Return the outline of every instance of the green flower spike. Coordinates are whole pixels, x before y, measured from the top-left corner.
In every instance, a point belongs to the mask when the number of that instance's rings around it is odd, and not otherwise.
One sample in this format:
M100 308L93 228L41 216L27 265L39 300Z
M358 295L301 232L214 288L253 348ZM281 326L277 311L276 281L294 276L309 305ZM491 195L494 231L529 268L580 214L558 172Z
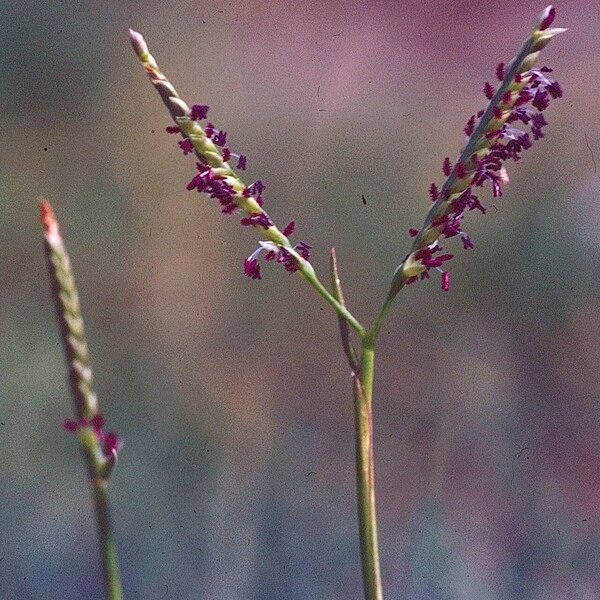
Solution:
M77 290L70 263L55 215L49 202L41 198L40 203L41 220L44 228L45 250L51 283L51 287L68 370L70 387L77 420L66 419L63 424L67 430L76 433L84 452L92 485L100 547L102 558L107 600L122 600L122 595L116 547L110 521L107 491L108 478L115 466L121 441L113 431L104 432L104 419L98 411L97 399L93 386L93 378Z

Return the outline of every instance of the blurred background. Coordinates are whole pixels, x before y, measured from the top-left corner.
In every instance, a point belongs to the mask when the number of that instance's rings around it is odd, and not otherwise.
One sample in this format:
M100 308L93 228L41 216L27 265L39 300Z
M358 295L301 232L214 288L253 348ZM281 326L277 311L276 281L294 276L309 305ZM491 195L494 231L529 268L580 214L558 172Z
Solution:
M127 26L143 32L157 61L187 101L211 105L210 118L229 132L229 146L248 155L247 180L264 179L266 208L279 225L297 218L297 237L313 244L315 269L326 279L329 247L336 246L349 308L369 324L409 243L407 228L420 225L429 205L427 186L442 181L441 160L458 155L467 118L485 104L482 82L493 79L495 63L512 58L544 4L532 1L276 2L8 2L0 8L1 125L0 310L0 599L103 598L89 488L77 440L60 427L72 411L46 273L36 197L44 194L54 205L75 267L102 412L126 442L110 489L126 599L360 599L361 593L355 506L352 387L332 311L302 279L268 264L261 282L242 277L242 260L256 248L257 234L220 215L214 202L184 189L196 170L163 129L171 121L128 44ZM375 395L376 464L383 578L388 599L590 599L600 597L599 347L600 27L596 0L558 3L557 25L570 28L544 51L541 63L552 66L566 93L548 109L546 136L511 169L509 186L485 216L469 214L465 224L476 245L470 253L449 242L459 256L451 264L452 288L444 294L437 279L404 289L385 326L379 346Z

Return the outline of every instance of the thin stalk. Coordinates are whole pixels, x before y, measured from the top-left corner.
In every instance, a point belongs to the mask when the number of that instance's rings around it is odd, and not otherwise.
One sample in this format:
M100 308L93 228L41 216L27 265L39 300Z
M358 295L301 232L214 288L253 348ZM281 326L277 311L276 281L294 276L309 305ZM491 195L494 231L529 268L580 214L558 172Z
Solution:
M388 297L373 324L371 331L371 336L375 339L378 337L380 330L387 315L393 303L394 297Z
M380 571L376 511L373 447L372 398L374 372L374 346L373 341L370 337L363 341L360 372L360 379L355 378L354 392L355 406L356 452L356 462L358 505L358 513L362 571L365 600L383 600L383 594Z
M342 317L338 315L338 323L343 347L354 379L358 378L359 368L358 360L350 338L350 332L348 322ZM341 287L341 283L338 270L336 252L332 247L330 255L330 269L331 283L334 297L342 306L346 307L344 295Z
M103 568L106 590L106 596L107 600L122 600L123 596L121 587L116 544L112 529L109 508L107 490L107 480L97 477L93 477L92 482L94 503L97 520L97 527L102 556Z
M374 376L374 344L377 334L372 332L361 335L362 347L360 366L349 336L348 323L340 316L338 320L342 343L352 373L355 408L357 495L361 564L365 600L382 600L383 596L380 572L377 530L373 450L372 395ZM345 302L339 275L335 250L332 247L330 265L332 286L335 299L345 308ZM382 322L385 314L381 314L375 325Z
M318 278L310 264L303 260L299 262L299 271L310 284L333 308L338 314L342 318L358 333L361 338L365 337L367 333L364 327L358 321L348 310L345 305L341 303L328 291Z

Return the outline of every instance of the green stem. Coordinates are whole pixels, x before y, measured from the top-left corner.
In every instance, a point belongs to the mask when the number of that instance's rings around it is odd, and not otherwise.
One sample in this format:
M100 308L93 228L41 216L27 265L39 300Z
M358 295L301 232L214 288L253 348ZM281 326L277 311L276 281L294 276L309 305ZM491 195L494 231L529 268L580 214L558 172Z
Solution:
M356 444L356 462L358 501L358 513L362 571L365 600L383 600L383 594L380 571L377 529L373 451L372 395L374 374L374 340L372 336L368 336L363 341L360 372L360 378L354 378Z
M115 539L112 530L109 511L107 491L107 480L92 475L93 496L97 521L97 528L101 550L106 593L106 600L122 600L123 597L118 564L117 552Z
M378 337L380 330L387 315L393 303L395 296L388 296L373 325L371 331L371 335L374 340Z

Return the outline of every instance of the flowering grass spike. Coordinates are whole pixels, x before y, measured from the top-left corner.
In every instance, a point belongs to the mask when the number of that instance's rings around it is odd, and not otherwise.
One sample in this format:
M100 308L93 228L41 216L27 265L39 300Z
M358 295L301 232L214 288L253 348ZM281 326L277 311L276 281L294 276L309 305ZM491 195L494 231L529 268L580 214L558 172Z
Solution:
M121 600L122 596L115 541L112 532L109 515L107 491L108 479L116 464L118 452L121 446L120 438L112 431L104 432L104 418L98 410L97 399L93 386L93 377L85 334L78 293L72 271L71 265L55 215L49 202L41 198L40 211L44 231L45 247L52 292L68 370L70 389L74 404L76 419L65 419L63 425L65 429L77 435L86 458L93 491L105 580L107 600Z
M225 145L220 151L221 144L225 144L226 136L210 122L203 128L198 121L207 117L209 108L205 105L194 105L190 108L181 98L174 87L160 70L142 35L130 29L129 33L130 41L135 52L176 124L167 128L168 133L181 134L181 143L185 154L193 151L199 160L196 165L198 172L187 185L187 189L202 192L218 200L224 214L242 213L241 225L258 228L266 240L259 241L258 248L244 260L244 274L253 279L262 279L259 257L281 264L289 272L299 272L351 327L361 335L365 332L364 328L319 280L310 262L311 246L302 240L293 246L288 237L295 231L295 221L290 222L281 232L263 208L264 184L260 179L247 186L225 159L234 155ZM247 165L246 156L239 154L237 168L243 171Z
M186 155L194 152L199 160L196 164L197 173L186 186L189 191L196 190L217 200L224 214L246 214L239 221L244 226L252 226L260 229L268 240L260 242L258 248L244 262L244 274L254 279L261 279L259 256L265 251L264 258L284 265L287 271L313 271L309 263L311 246L302 241L293 246L288 238L292 231L280 231L263 208L265 184L259 180L247 187L228 162L232 158L237 158L237 170L245 170L247 166L247 156L232 152L227 145L227 133L208 121L203 129L199 122L207 118L209 109L207 105L194 104L190 107L182 100L175 89L159 69L142 35L129 29L131 44L177 125L166 127L167 132L181 135L178 145Z
M473 242L463 229L462 223L466 212L477 211L485 214L486 208L480 199L478 189L489 183L494 199L502 195L502 186L510 181L505 164L510 161L519 162L523 151L529 149L535 141L544 137L543 129L547 124L543 113L548 107L551 100L562 97L561 85L549 76L552 70L547 67L533 68L540 51L554 36L566 30L561 28L549 28L555 17L555 9L550 5L542 14L535 29L525 41L517 56L508 64L502 62L497 65L495 72L500 83L497 90L487 81L482 89L489 102L487 107L469 118L463 130L469 139L453 167L449 156L443 160L442 171L446 179L440 191L433 182L428 190L434 203L420 229L411 228L410 235L415 238L410 252L396 271L388 298L393 298L402 286L429 277L432 268L442 271L442 288L449 290L449 277L443 264L452 258L452 254L441 254L443 249L438 240L460 236L464 249L473 248Z

